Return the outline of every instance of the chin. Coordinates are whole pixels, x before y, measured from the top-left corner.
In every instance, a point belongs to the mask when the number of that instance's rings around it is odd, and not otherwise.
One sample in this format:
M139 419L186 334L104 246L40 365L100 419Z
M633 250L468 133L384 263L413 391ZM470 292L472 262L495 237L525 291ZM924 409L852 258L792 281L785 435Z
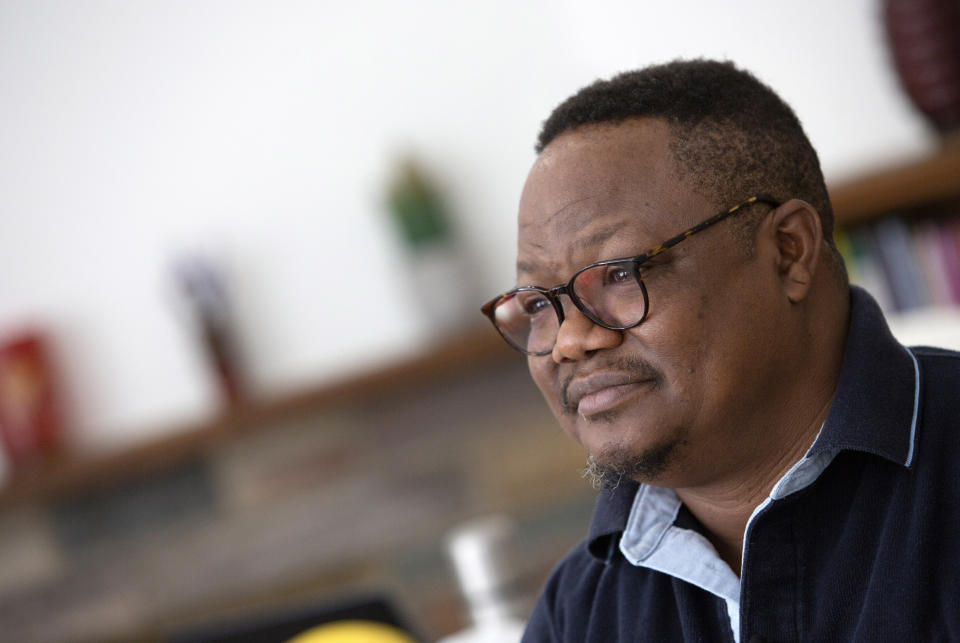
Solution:
M675 462L679 449L686 442L681 436L676 436L655 444L640 448L632 448L622 445L610 446L591 451L585 472L585 477L589 478L594 486L600 488L609 488L618 484L621 479L625 477L641 483L655 484L669 472Z

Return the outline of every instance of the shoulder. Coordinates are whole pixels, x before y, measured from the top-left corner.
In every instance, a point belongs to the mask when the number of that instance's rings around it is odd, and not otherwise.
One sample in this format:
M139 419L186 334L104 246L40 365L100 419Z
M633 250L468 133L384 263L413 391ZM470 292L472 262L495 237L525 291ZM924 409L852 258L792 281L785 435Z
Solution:
M620 640L625 632L635 632L644 623L653 628L666 611L675 619L675 601L670 577L643 567L631 565L620 552L615 539L610 541L609 555L606 560L591 553L586 542L579 543L553 570L535 607L523 639L523 643L577 643Z
M556 566L548 578L531 616L522 643L557 643L561 641L587 641L588 619L592 603L597 600L602 577L610 564L591 555L586 539L568 553Z
M943 348L924 346L913 346L908 349L918 358L923 361L929 361L932 363L938 363L942 366L951 367L955 369L960 369L960 352Z
M923 412L934 412L938 409L953 411L960 411L960 352L939 348L922 346L909 348L916 360L919 373L919 385L917 389L918 401ZM949 416L950 424L957 424L957 419L954 414Z
M579 603L582 607L592 593L604 563L594 558L588 550L587 542L583 541L565 556L555 567L548 578L532 614L523 639L524 643L567 640L563 634L567 629L566 624L570 615L570 605Z
M923 346L909 349L917 361L919 380L916 390L916 422L918 438L917 443L922 452L917 464L938 463L946 468L944 473L956 478L960 471L955 466L955 458L960 456L960 441L956 440L960 427L960 352Z

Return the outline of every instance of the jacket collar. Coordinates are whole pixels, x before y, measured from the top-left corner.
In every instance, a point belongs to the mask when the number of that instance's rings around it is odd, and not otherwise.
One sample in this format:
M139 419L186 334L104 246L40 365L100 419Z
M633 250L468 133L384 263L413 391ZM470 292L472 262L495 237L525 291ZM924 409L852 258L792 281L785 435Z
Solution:
M855 450L873 454L907 467L913 464L920 391L919 369L914 355L893 337L876 302L867 292L856 286L850 286L850 322L841 371L832 405L820 434L808 455L845 450ZM607 563L618 547L619 539L625 528L639 484L625 479L614 489L600 491L589 530L587 543L590 554Z
M619 540L625 528L635 496L640 486L637 482L625 478L613 489L601 489L594 511L588 534L587 544L590 552L597 559L609 562L614 552L618 551Z
M877 455L907 467L912 466L919 410L920 388L919 366L913 354L893 337L876 302L862 289L851 286L851 307L850 324L841 372L833 402L821 434L811 450L811 455L833 450L855 450Z

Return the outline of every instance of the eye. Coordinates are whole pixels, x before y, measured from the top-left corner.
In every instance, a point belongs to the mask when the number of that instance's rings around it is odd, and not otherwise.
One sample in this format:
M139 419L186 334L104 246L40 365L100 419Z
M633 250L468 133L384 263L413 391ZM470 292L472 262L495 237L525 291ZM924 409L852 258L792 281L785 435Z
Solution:
M635 284L634 272L627 267L622 265L611 265L604 271L603 278L603 285Z
M518 296L522 309L527 315L534 316L548 309L552 308L550 301L543 294L536 292L525 292Z

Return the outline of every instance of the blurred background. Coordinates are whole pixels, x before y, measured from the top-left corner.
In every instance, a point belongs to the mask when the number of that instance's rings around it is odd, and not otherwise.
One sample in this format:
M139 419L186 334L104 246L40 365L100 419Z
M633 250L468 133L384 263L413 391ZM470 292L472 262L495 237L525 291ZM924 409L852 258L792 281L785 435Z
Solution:
M934 0L597 2L333 2L0 1L0 511L0 632L10 641L162 640L193 629L371 596L385 597L422 640L434 640L466 626L469 616L445 550L447 533L465 520L491 514L509 515L512 527L496 546L513 561L504 581L521 617L553 563L585 533L594 493L578 476L584 457L557 429L519 359L484 324L478 305L513 284L516 206L540 123L558 102L597 77L679 57L728 58L757 74L793 106L821 157L853 278L878 296L904 342L960 346L960 106L960 4Z

